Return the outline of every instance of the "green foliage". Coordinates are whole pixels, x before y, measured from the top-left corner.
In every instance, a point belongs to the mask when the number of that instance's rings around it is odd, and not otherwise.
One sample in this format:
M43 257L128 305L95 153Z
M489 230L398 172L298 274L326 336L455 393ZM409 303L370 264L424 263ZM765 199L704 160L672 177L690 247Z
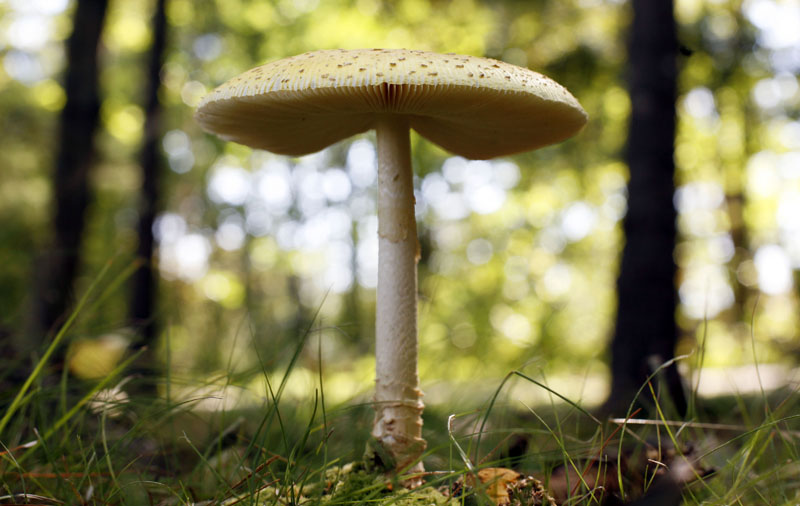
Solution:
M696 465L697 476L684 489L685 504L721 504L763 502L770 504L792 504L796 499L798 444L798 390L786 389L749 397L738 395L696 405L694 421L671 420L654 387L644 384L639 394L655 402L655 417L643 420L640 413L631 413L631 418L601 422L565 394L518 371L491 385L487 396L475 392L434 405L426 414L430 445L424 457L431 472L422 488L410 492L383 475L367 472L360 462L372 414L368 406L325 401L333 386L324 381L321 340L314 343L315 332L298 337L277 374L271 377L264 357L258 357L257 373L264 376L262 397L246 400L248 375L232 371L219 378L186 377L168 361L160 395L153 397L138 393L137 383L154 381L147 377L125 376L134 355L105 377L82 382L63 375L57 385L40 380L53 348L103 308L103 300L121 289L129 267L116 276L98 276L23 386L0 395L0 487L17 502L38 500L89 503L149 504L154 501L178 504L209 500L227 504L438 504L489 504L484 488L470 485L483 468L512 465L505 453L511 438L525 438L528 450L516 458L515 467L531 473L551 490L571 494L571 504L596 504L611 493L628 499L641 496L658 483L660 469L685 456ZM298 360L308 353L316 356L318 369L314 384L320 396L289 396L293 384L304 379ZM550 405L525 405L527 412L519 410L514 381L550 397ZM525 478L514 493L524 493L532 485L539 492L537 480ZM466 412L458 408L477 402L481 409ZM604 472L604 489L591 485ZM564 481L564 468L573 473Z
M798 457L798 391L785 389L764 397L735 396L705 403L698 421L677 421L664 417L655 390L644 388L641 394L655 400L660 416L647 420L636 417L600 423L574 402L529 407L526 413L508 407L503 401L508 398L508 382L498 383L492 396L480 399L485 409L448 418L449 435L438 429L425 460L442 471L430 474L424 487L410 492L382 475L368 472L347 446L364 448L358 428L367 426L372 413L335 406L323 411L324 404L288 401L275 394L256 409L219 408L211 412L202 408L204 384L193 381L199 395L183 401L123 394L122 387L142 379L118 379L125 374L122 367L100 382L81 383L71 380L57 387L40 386L29 394L15 392L21 400L13 413L5 399L0 406L10 423L0 429L0 487L17 501L141 504L159 503L180 504L209 500L224 504L490 504L490 481L476 487L474 477L484 469L510 465L500 454L510 436L527 439L528 449L514 465L543 482L553 496L569 492L571 504L599 504L610 495L632 499L646 494L678 459L689 458L697 473L683 491L684 504L748 504L761 501L770 504L792 504L797 498L794 485L800 477L795 461ZM541 491L535 478L525 478L511 494L534 487L537 497ZM429 419L444 427L443 412L434 407ZM462 450L483 436L474 458ZM519 373L517 377L533 388L548 388ZM288 369L283 377L289 385L294 374ZM167 388L179 386L167 377Z
M283 388L284 398L297 403L302 429L286 426L287 451L304 436L321 363L330 401L367 404L372 385L374 287L359 275L359 246L369 255L373 189L353 188L345 202L328 199L303 207L299 172L308 175L307 185L334 168L350 169L348 158L357 143L373 142L371 133L303 159L284 159L224 142L200 132L191 115L202 94L242 71L269 60L325 47L407 47L490 56L533 68L566 85L589 111L590 123L578 137L563 144L494 163L490 174L509 173L502 208L482 214L469 207L461 217L446 217L420 198L421 263L420 268L420 369L428 405L464 412L477 407L493 392L486 382L516 370L585 405L603 401L608 371L604 358L614 314L617 261L624 242L620 221L624 213L627 169L621 160L630 108L624 77L624 43L631 10L624 2L561 1L287 0L169 0L169 49L162 73L163 153L159 320L164 324L156 356L169 366L171 403L235 390L242 403L260 407L292 363L294 380ZM678 316L684 334L682 352L706 346L706 366L732 366L759 361L793 364L800 321L795 281L788 291L759 295L755 254L761 246L776 245L793 255L789 273L796 277L796 229L786 213L797 208L798 179L790 169L799 149L796 132L800 100L796 77L774 67L773 52L737 1L676 1L682 46L676 156L678 185L707 183L720 202L700 209L681 209L681 243L676 251L684 308ZM62 85L63 42L71 30L71 8L46 15L48 38L37 47L10 37L1 50L0 79L0 335L19 335L24 326L35 258L48 241L55 120L65 101ZM102 128L97 137L100 152L91 177L94 192L83 249L83 265L73 293L83 293L111 257L126 267L135 249L140 177L136 156L142 136L144 58L150 43L150 0L112 0L102 46ZM290 201L276 213L214 195L212 181L229 168L258 190L255 174L287 172ZM451 193L465 200L465 175L445 177L450 155L418 138L412 137L418 188L444 182ZM99 310L79 321L66 341L117 334L124 325L127 291L119 288L101 299ZM317 214L333 209L346 215L338 250L304 246L293 239ZM88 440L66 447L86 472L80 490L94 473L109 473ZM350 285L334 291L326 270L336 255L347 257ZM54 414L32 401L49 392L34 389L23 393L21 413L41 422ZM549 400L549 394L524 382L514 382L508 398L533 403ZM784 455L774 432L769 442L749 438L747 455ZM703 322L704 300L691 302L689 294L721 293L723 303ZM98 422L82 411L70 429L95 435ZM13 2L0 7L4 29L17 20L22 8ZM321 353L298 346L312 321ZM55 492L70 494L70 482L62 480ZM358 456L363 440L342 453ZM479 174L482 166L468 165L469 174ZM45 458L63 453L58 445Z

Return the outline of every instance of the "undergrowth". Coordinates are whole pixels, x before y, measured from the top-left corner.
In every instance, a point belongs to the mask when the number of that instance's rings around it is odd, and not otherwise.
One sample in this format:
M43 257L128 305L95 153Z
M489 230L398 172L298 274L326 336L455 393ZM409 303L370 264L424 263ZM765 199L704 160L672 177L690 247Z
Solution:
M4 361L0 383L0 504L221 504L497 504L504 500L490 481L482 481L485 469L512 468L520 472L519 481L531 476L540 480L559 504L618 504L652 494L677 462L690 462L690 475L680 487L684 505L766 504L787 505L800 501L799 395L796 388L702 400L694 392L688 418L678 418L658 391L657 372L640 390L641 403L633 404L626 417L604 420L527 374L516 370L500 381L481 409L459 412L458 400L453 406L428 406L425 416L428 449L425 455L426 485L415 491L404 490L401 481L370 471L362 460L373 414L366 399L334 407L326 405L323 370L314 397L301 402L284 400L284 393L312 328L296 341L274 385L266 366L251 373L263 375L266 386L261 407L208 411L197 409L208 396L208 386L237 388L242 375L201 381L176 376L173 372L156 377L129 370L138 357L134 352L101 381L79 381L53 368L50 360L56 350L67 342L76 319L97 304L100 276L21 382L12 382L9 370L24 370L25 363ZM551 405L525 406L507 397L505 386L515 380L550 393ZM170 394L179 383L182 388L196 387L197 396L176 400Z

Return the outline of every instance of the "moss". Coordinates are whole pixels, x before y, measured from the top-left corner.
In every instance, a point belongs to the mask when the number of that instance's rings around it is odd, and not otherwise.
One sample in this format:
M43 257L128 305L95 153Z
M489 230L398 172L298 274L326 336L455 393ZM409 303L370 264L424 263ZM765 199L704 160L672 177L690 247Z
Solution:
M547 492L540 481L530 476L524 476L512 470L501 468L484 468L471 477L460 478L447 487L424 486L411 490L400 486L383 474L368 470L364 462L356 462L339 467L333 467L325 471L324 477L304 486L301 494L298 486L290 489L293 493L274 487L268 487L259 491L258 505L299 505L303 506L326 505L431 506L555 506L556 502Z
M324 489L321 482L307 487L303 491L303 496L310 500L312 504L317 500L321 503L340 504L370 504L408 506L412 505L431 506L460 505L460 501L450 498L433 487L422 487L412 490L405 489L387 479L385 475L368 471L362 462L358 462L328 469L325 474Z
M384 476L366 471L361 463L356 463L329 470L326 474L326 480L329 484L329 493L322 497L326 500L336 502L340 500L347 501L374 501L387 495L391 494L389 483Z
M402 506L407 505L446 506L453 506L460 505L461 501L457 499L448 497L434 487L422 487L417 489L410 491L404 489L386 500L380 503L384 505L395 505Z
M278 487L266 487L258 493L257 504L261 506L274 505L298 505L311 506L321 504L339 505L434 506L462 506L466 504L474 504L474 498L470 493L466 498L458 497L450 497L449 491L442 491L432 486L424 486L411 490L399 486L384 474L368 471L362 461L338 467L329 468L325 473L325 479L304 486L301 494L296 487L293 495ZM239 501L245 497L231 498Z

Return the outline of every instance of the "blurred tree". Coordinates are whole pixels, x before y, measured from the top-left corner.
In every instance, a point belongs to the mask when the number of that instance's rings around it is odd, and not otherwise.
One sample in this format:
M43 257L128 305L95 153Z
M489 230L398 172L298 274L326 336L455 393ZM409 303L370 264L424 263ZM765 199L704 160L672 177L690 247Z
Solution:
M150 49L146 80L144 135L140 158L142 181L138 217L138 235L137 258L143 262L142 267L133 275L131 297L129 307L131 324L141 334L134 347L152 346L157 334L157 323L154 312L155 307L156 283L153 267L153 256L154 244L153 227L159 203L159 174L163 167L163 162L159 150L159 142L162 136L162 109L159 99L159 91L161 87L161 72L165 59L165 52L167 35L166 0L157 0L152 21L153 38Z
M673 157L676 115L675 110L678 48L672 1L653 2L646 0L633 0L633 22L630 29L628 76L632 107L626 156L630 171L628 209L624 222L626 242L623 253L618 283L618 309L615 333L611 349L612 383L611 392L606 408L613 414L624 414L637 391L657 366L673 357L678 335L676 320L677 296L675 288L676 266L673 257L676 233L676 211L673 204L673 195L675 190ZM665 370L667 389L677 409L684 413L686 404L680 377L674 365Z
M39 266L36 270L32 306L27 329L16 347L20 353L26 354L44 342L46 334L60 323L70 306L71 289L80 261L80 247L84 231L84 217L90 199L89 172L94 163L96 152L94 138L98 123L100 104L98 89L98 46L108 4L107 0L79 0L74 15L72 33L67 43L67 54L65 84L66 102L59 118L59 143L53 178L53 227L51 244L38 260Z

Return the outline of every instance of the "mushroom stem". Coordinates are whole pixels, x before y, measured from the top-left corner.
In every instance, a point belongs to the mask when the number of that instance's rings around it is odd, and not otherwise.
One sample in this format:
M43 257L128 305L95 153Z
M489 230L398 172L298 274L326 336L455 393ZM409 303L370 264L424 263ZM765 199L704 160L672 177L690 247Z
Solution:
M414 472L423 470L421 461L416 463L427 445L421 436L423 406L417 370L417 266L419 251L414 210L414 198L408 120L400 116L387 115L378 119L376 126L378 150L378 212L379 256L376 319L376 363L375 418L372 435L392 458L397 471Z

